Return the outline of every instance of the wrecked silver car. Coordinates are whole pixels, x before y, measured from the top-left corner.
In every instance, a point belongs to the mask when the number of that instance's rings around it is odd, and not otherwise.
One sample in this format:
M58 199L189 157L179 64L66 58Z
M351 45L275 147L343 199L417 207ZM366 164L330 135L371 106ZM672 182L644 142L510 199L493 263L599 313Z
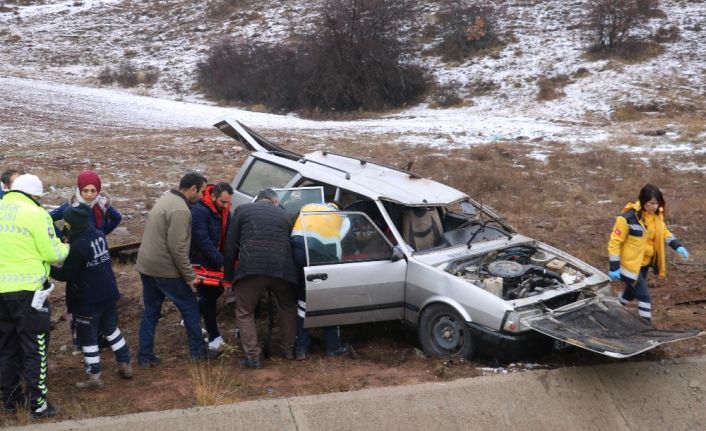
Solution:
M441 357L454 356L471 357L481 350L499 354L521 350L556 340L608 356L625 358L666 343L698 335L699 331L661 331L624 308L611 294L609 279L603 272L558 249L518 233L497 214L460 191L409 172L374 162L325 151L300 155L277 146L237 121L223 121L214 125L251 152L233 180L235 205L248 202L263 188L319 187L322 201L336 200L344 206L337 214L346 220L346 228L324 254L320 242L305 235L308 263L305 272L307 296L306 327L315 327L400 319L416 326L420 344L426 354ZM289 198L290 213L298 211L303 203ZM317 213L303 213L304 225L308 218L321 216Z

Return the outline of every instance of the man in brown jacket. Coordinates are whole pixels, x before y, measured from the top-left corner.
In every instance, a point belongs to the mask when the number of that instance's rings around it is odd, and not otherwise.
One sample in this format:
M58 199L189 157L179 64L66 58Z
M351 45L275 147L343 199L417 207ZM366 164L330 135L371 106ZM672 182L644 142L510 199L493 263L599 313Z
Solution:
M156 327L161 313L161 307L165 297L173 301L181 313L188 338L188 346L191 358L197 361L216 357L218 352L209 350L202 337L199 312L197 300L192 288L195 275L189 259L191 232L191 217L190 206L198 201L207 182L206 178L197 173L188 173L181 179L178 190L172 189L157 201L149 214L137 258L137 267L143 286L144 312L140 323L139 336L138 366L144 368L154 366L160 363L161 359L154 354L154 339Z

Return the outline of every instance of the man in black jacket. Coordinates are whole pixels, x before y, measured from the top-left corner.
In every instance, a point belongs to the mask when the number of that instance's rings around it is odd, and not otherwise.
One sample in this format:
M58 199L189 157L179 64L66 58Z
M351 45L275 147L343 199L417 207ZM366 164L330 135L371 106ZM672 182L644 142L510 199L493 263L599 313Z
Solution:
M90 208L83 203L77 206L67 208L63 215L63 220L69 227L68 237L70 245L69 253L62 267L51 266L50 276L56 279L67 282L67 303L71 304L72 311L76 316L77 336L81 345L85 361L86 379L75 384L80 389L95 388L103 386L101 378L100 353L98 343L99 330L104 335L115 355L118 365L118 372L121 377L128 379L132 377L129 349L117 324L117 301L120 296L112 268L111 261L104 234L89 225Z
M265 290L269 288L276 298L279 309L279 320L282 336L281 344L284 356L289 359L294 359L293 349L296 333L296 295L294 286L297 281L297 272L292 258L289 240L292 224L291 218L278 204L278 196L272 189L265 189L258 194L255 202L239 206L233 214L227 236L224 260L224 279L233 281L236 300L236 323L240 331L240 338L246 357L240 361L241 366L252 368L262 368L261 349L258 344L254 315L255 308Z

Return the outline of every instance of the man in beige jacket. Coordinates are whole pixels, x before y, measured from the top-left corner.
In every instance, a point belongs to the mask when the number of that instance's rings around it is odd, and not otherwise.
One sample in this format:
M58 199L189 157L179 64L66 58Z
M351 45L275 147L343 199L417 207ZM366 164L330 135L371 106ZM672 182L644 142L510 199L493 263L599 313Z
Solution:
M197 299L192 288L195 275L189 259L191 235L191 217L190 206L198 201L207 182L205 177L197 173L188 173L181 179L178 190L172 189L158 200L150 211L138 254L137 267L143 286L144 312L140 323L139 336L138 366L144 368L155 366L162 361L154 352L154 340L156 327L161 313L161 307L165 297L173 301L181 313L187 335L189 352L192 360L199 361L216 357L218 352L209 350L202 337Z

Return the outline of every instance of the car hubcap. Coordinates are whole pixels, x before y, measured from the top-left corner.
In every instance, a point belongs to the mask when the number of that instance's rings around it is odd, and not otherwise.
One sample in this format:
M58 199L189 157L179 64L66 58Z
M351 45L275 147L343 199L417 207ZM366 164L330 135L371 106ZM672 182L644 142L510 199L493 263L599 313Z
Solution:
M451 316L442 316L437 319L432 329L432 335L435 342L442 350L452 353L459 350L462 340L462 329L457 319L456 319Z

